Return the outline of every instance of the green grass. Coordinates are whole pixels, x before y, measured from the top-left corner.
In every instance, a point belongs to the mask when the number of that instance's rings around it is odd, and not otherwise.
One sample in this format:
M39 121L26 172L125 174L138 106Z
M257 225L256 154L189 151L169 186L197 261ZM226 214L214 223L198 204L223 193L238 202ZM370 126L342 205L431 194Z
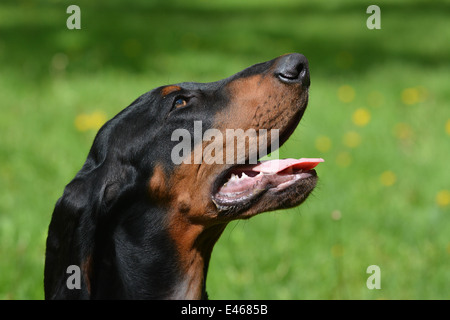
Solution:
M0 299L43 299L43 272L46 232L53 208L64 187L82 166L96 131L81 132L73 125L77 115L101 110L109 119L141 94L157 86L184 81L208 82L226 77L248 66L288 52L303 52L310 61L312 82L309 107L296 132L280 151L281 157L322 157L327 161L317 168L320 179L317 189L304 205L286 212L265 213L249 220L230 224L213 251L207 285L210 299L446 299L450 296L450 206L444 190L450 190L450 174L447 157L450 153L449 111L450 91L450 26L448 1L379 1L383 29L370 31L365 27L367 2L355 1L197 1L135 1L131 4L119 1L78 1L82 14L82 30L69 30L65 27L67 2L61 1L20 1L4 0L0 7ZM366 268L374 264L381 267L381 290L368 290ZM355 97L346 103L339 99L338 91L345 84L353 89ZM361 108L371 118L363 127L355 124L352 117Z

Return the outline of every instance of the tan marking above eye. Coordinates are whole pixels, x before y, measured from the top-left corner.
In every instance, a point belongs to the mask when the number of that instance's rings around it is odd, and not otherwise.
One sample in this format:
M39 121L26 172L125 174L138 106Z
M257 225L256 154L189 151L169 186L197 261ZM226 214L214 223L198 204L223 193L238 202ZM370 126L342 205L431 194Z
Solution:
M181 87L174 85L170 85L172 86L167 86L162 89L161 92L161 93L163 97L171 93L176 91L180 91L181 89Z

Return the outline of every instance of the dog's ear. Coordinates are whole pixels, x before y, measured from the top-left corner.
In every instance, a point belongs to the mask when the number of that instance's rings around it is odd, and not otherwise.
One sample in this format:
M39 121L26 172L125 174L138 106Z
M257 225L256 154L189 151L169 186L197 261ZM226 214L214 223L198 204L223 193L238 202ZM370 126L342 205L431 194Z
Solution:
M108 217L108 213L121 196L126 190L130 190L135 183L135 171L131 166L114 170L100 166L88 171L85 166L66 187L62 197L57 201L50 224L48 232L44 277L45 299L59 298L57 299L89 298L90 293L93 257L96 233L100 221ZM81 286L80 290L69 290L67 280L79 281ZM66 269L70 266L79 272L79 279L70 279L71 273ZM109 172L121 172L116 177Z
M86 183L85 179L77 177L66 186L62 197L57 202L54 209L47 236L46 257L44 275L44 279L45 299L51 299L55 298L62 299L67 299L80 297L80 294L87 297L88 292L84 289L80 290L71 290L67 287L68 275L67 270L71 265L78 269L78 276L75 271L74 283L82 284L82 288L86 288L86 282L81 275L81 261L85 249L80 247L86 242L80 240L80 227L81 221L92 215L94 209L89 201L92 196L90 193L90 186ZM90 232L83 231L83 236L89 236Z

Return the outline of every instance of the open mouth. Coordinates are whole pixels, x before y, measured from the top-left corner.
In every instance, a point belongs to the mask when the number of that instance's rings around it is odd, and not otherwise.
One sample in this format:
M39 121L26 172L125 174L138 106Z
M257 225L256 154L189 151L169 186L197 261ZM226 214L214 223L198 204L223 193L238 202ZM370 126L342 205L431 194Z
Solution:
M263 161L255 165L240 165L231 168L222 180L213 196L214 203L221 210L235 209L247 207L268 191L280 196L291 187L302 183L310 179L316 178L316 172L312 169L325 160L318 158L302 158L300 159L282 159Z
M305 158L295 159L289 158L264 161L260 161L255 165L246 164L233 166L221 174L216 181L213 191L212 199L219 211L238 213L249 208L261 199L265 195L269 193L273 202L277 202L272 205L273 210L282 203L284 197L296 198L304 200L309 192L314 188L317 177L315 170L312 169L320 163L325 161L321 158ZM286 126L286 130L280 138L280 146L286 141L293 132L299 121L301 116L292 121ZM301 203L294 201L294 205Z

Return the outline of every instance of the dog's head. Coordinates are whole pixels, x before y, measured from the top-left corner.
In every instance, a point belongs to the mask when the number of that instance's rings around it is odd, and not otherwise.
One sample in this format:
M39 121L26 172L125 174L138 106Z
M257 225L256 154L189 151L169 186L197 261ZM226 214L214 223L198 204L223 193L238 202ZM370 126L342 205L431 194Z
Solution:
M226 79L210 83L183 83L156 88L140 97L101 128L96 137L85 164L75 178L67 187L56 208L49 234L49 245L56 248L64 233L50 237L51 232L83 225L90 241L103 241L98 235L100 229L110 237L114 235L115 225L126 222L133 226L141 224L138 229L141 236L145 236L148 225L157 230L165 240L168 236L177 249L182 261L189 261L186 252L193 248L202 247L203 259L208 260L212 247L228 222L235 219L247 218L262 212L295 206L304 201L316 185L317 175L308 162L275 160L260 163L256 160L280 147L295 130L307 106L310 77L307 59L302 54L289 54L248 68ZM80 246L86 253L80 256L92 256L92 245ZM71 260L79 260L80 253Z
M110 167L106 175L112 175L111 181L127 179L125 174L114 169L124 165L133 169L139 176L137 180L145 182L150 199L169 211L183 211L186 215L199 220L214 220L227 221L239 218L246 218L261 212L298 205L305 199L315 186L317 178L314 170L288 170L268 172L258 171L257 160L271 151L274 144L280 146L290 137L299 122L307 106L310 77L307 59L301 54L289 54L248 68L226 79L211 83L183 83L161 87L143 95L103 127L96 138L90 157L99 161L94 167ZM117 199L119 187L115 183L106 183L106 201L111 202Z

